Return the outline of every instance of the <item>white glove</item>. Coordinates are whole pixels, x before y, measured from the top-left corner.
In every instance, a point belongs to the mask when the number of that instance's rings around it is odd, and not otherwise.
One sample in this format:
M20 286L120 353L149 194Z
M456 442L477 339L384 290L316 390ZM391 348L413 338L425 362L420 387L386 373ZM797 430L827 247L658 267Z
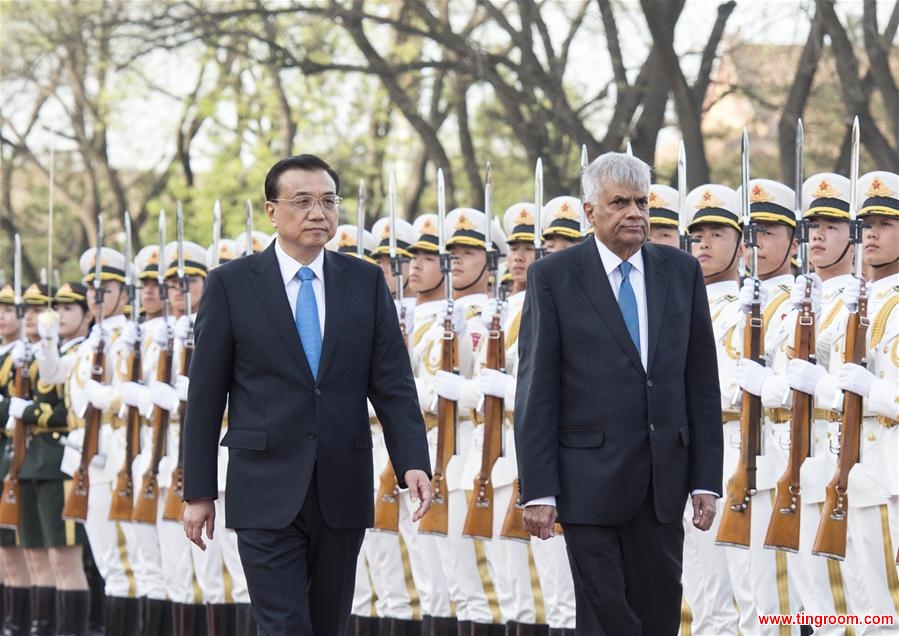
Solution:
M147 405L150 400L149 391L147 387L137 382L127 382L122 385L122 401L126 406L138 408L142 413L147 410Z
M182 375L178 375L174 387L180 402L187 402L189 386L189 377Z
M821 279L817 274L813 273L808 275L812 282L811 297L812 311L816 314L820 313L821 309L823 286ZM805 298L806 284L806 277L800 274L795 281L791 293L791 303L794 308L799 310Z
M857 309L861 288L861 280L853 276L852 276L843 288L842 299L844 304L850 312L854 313ZM870 281L866 285L866 291L870 294Z
M30 360L32 351L30 343L23 340L17 340L12 348L11 355L15 365L20 365Z
M188 316L184 315L177 320L174 326L174 336L183 342L187 340L192 328L191 320Z
M59 339L59 316L57 312L52 310L47 310L40 313L38 317L37 324L38 333L42 341L51 341L54 347Z
M107 386L101 384L95 380L91 379L85 383L85 388L89 402L97 409L101 411L105 411L109 409L112 401L109 389Z
M497 312L497 300L492 297L484 307L480 315L481 320L489 331L492 327L494 314L495 316ZM508 303L504 301L499 301L500 321L501 328L506 323L508 312Z
M743 312L747 314L751 312L751 307L754 295L754 288L755 280L751 278L746 278L743 283L738 296L738 301ZM759 298L761 307L764 307L767 301L768 293L766 289L760 285L759 290Z
M154 343L162 349L165 349L168 343L170 331L170 325L165 321L161 321L153 330L152 336Z
M773 373L771 369L747 358L741 358L737 366L738 378L738 383L743 390L757 396L761 396L764 383Z
M403 312L404 304L397 300L394 300L400 326L404 333L411 334L414 328L414 312L407 306L405 306L405 315Z
M25 410L34 403L32 401L16 397L12 397L10 401L9 410L9 415L14 418L21 420Z
M479 381L479 386L480 390L483 394L503 399L506 395L508 385L512 378L506 373L492 369L486 368L481 370Z
M836 374L837 385L843 390L854 393L863 397L868 397L872 386L876 380L876 376L862 366L852 363L844 363L838 370Z
M101 329L99 324L95 324L92 328L86 341L90 348L96 350L101 340L106 341L108 338L108 333L105 329Z
M460 376L456 374L440 370L435 375L435 389L438 395L443 398L452 401L459 401L461 394L462 386L464 379Z
M794 358L789 361L786 375L788 382L792 389L806 393L810 395L814 395L819 382L828 375L827 371L821 366L802 359Z
M176 411L179 405L179 401L177 393L173 387L163 382L154 379L149 388L151 397L153 404L162 409L171 412Z
M121 332L120 339L126 346L132 348L139 344L141 340L141 330L139 325L135 322L129 320L125 325Z
M453 331L458 335L463 335L467 328L465 317L465 308L459 303L453 303L452 326ZM443 300L442 303L441 310L438 316L438 320L442 323L447 313L447 301Z

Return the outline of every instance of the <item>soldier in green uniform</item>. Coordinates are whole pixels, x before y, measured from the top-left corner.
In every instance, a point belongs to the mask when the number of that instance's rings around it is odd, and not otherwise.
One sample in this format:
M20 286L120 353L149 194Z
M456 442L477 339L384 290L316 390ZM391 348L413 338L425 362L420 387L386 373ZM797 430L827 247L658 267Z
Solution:
M43 310L49 300L44 289L33 286L22 296L26 306L26 338L37 339L35 357L31 364L31 399L12 398L9 413L28 427L29 442L20 474L20 515L18 532L34 585L31 602L31 634L82 634L86 633L89 592L82 562L82 547L87 541L82 527L74 522L62 520L61 514L69 479L59 468L63 453L62 440L68 430L68 413L64 393L66 360L85 337L90 323L84 287L77 283L66 283L52 299L59 313ZM55 614L57 631L52 632Z
M18 545L18 538L15 530L3 528L0 532L0 565L2 565L4 586L3 597L3 633L24 633L29 624L29 591L31 583L23 551ZM19 323L14 302L14 293L12 287L7 285L0 292L0 479L5 477L9 469L11 459L9 453L10 436L5 427L9 418L10 397L14 376L14 360L12 351L19 337Z

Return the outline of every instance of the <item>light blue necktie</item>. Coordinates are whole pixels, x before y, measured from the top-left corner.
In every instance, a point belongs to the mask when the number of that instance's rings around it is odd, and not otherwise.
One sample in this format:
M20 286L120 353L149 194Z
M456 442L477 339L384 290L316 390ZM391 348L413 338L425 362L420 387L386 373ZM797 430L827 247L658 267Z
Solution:
M639 321L636 297L632 286L629 280L629 274L633 266L628 261L622 261L618 268L620 271L622 278L619 289L618 300L623 317L629 333L639 353L640 350L640 336Z
M322 349L322 340L317 305L312 283L315 274L309 267L302 267L295 276L300 282L300 288L296 298L295 321L297 330L313 376L316 377Z

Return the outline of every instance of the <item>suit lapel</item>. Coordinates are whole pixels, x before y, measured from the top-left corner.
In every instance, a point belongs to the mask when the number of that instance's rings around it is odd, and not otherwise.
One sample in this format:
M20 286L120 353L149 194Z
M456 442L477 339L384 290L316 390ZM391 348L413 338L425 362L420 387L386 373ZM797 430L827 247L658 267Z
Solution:
M581 250L576 260L577 266L575 276L591 303L602 318L624 352L635 367L641 374L645 373L638 351L628 332L618 304L615 298L594 240L589 236L581 245L573 249Z
M324 262L324 273L326 316L321 358L320 360L318 377L323 378L328 365L333 356L350 299L352 288L352 282L346 274L346 264L341 262L341 258L326 250Z
M650 244L646 244L643 248L644 265L646 270L645 275L648 322L648 332L649 346L647 358L648 369L652 368L653 359L656 351L669 283L669 271L664 265L665 257L663 252Z
M278 264L273 242L257 259L257 263L252 267L255 278L251 287L259 302L274 328L275 333L281 338L288 352L300 368L311 378L311 371L300 341L295 322L292 318L289 304Z

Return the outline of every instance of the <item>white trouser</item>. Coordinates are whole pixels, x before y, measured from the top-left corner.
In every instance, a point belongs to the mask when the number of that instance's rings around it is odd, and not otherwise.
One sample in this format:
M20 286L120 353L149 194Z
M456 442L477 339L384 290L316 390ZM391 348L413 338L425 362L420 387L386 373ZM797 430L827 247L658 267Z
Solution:
M419 502L412 503L407 490L400 493L400 507L399 528L401 536L408 553L412 576L418 595L421 615L447 617L452 616L447 585L436 542L442 538L420 534L417 532L418 522L412 523L412 515L418 506Z
M107 596L126 597L134 597L138 592L125 547L125 536L120 531L120 523L109 521L108 517L112 495L110 483L101 481L97 483L92 480L89 487L87 517L84 527L90 544L91 551L99 572L104 580L104 591ZM93 467L90 472L93 478Z
M364 551L360 550L357 559L355 582L354 591L351 608L351 614L358 616L370 616L374 615L373 598L373 594L367 566L365 560Z
M541 587L546 615L546 621L552 629L575 629L575 596L573 580L565 542L563 535L556 535L548 539L544 540L531 536L530 544Z
M899 598L895 598L891 593L891 583L895 587L898 575L895 560L897 547L893 540L891 526L891 509L897 505L897 497L893 496L887 504L857 508L851 507L851 492L848 518L847 562L850 568L862 575L864 595L859 600L860 606L853 607L853 611L862 615L899 615ZM856 634L896 634L897 625L888 627L880 626L864 626L856 627ZM899 597L899 590L893 590Z
M194 583L194 572L190 549L193 544L186 540L183 527L180 523L162 520L166 490L160 487L157 530L163 573L169 598L173 603L192 604L199 601L195 596Z
M226 602L222 542L222 527L215 528L213 540L206 540L206 551L202 550L197 546L189 544L193 568L197 583L202 593L203 602L207 604L222 604Z
M684 532L683 571L682 578L684 599L692 612L691 633L697 636L720 634L736 634L739 617L733 602L734 596L728 571L725 548L715 543L721 516L722 501L718 502L717 513L709 530L704 532L693 526L693 503L688 500L683 518Z

